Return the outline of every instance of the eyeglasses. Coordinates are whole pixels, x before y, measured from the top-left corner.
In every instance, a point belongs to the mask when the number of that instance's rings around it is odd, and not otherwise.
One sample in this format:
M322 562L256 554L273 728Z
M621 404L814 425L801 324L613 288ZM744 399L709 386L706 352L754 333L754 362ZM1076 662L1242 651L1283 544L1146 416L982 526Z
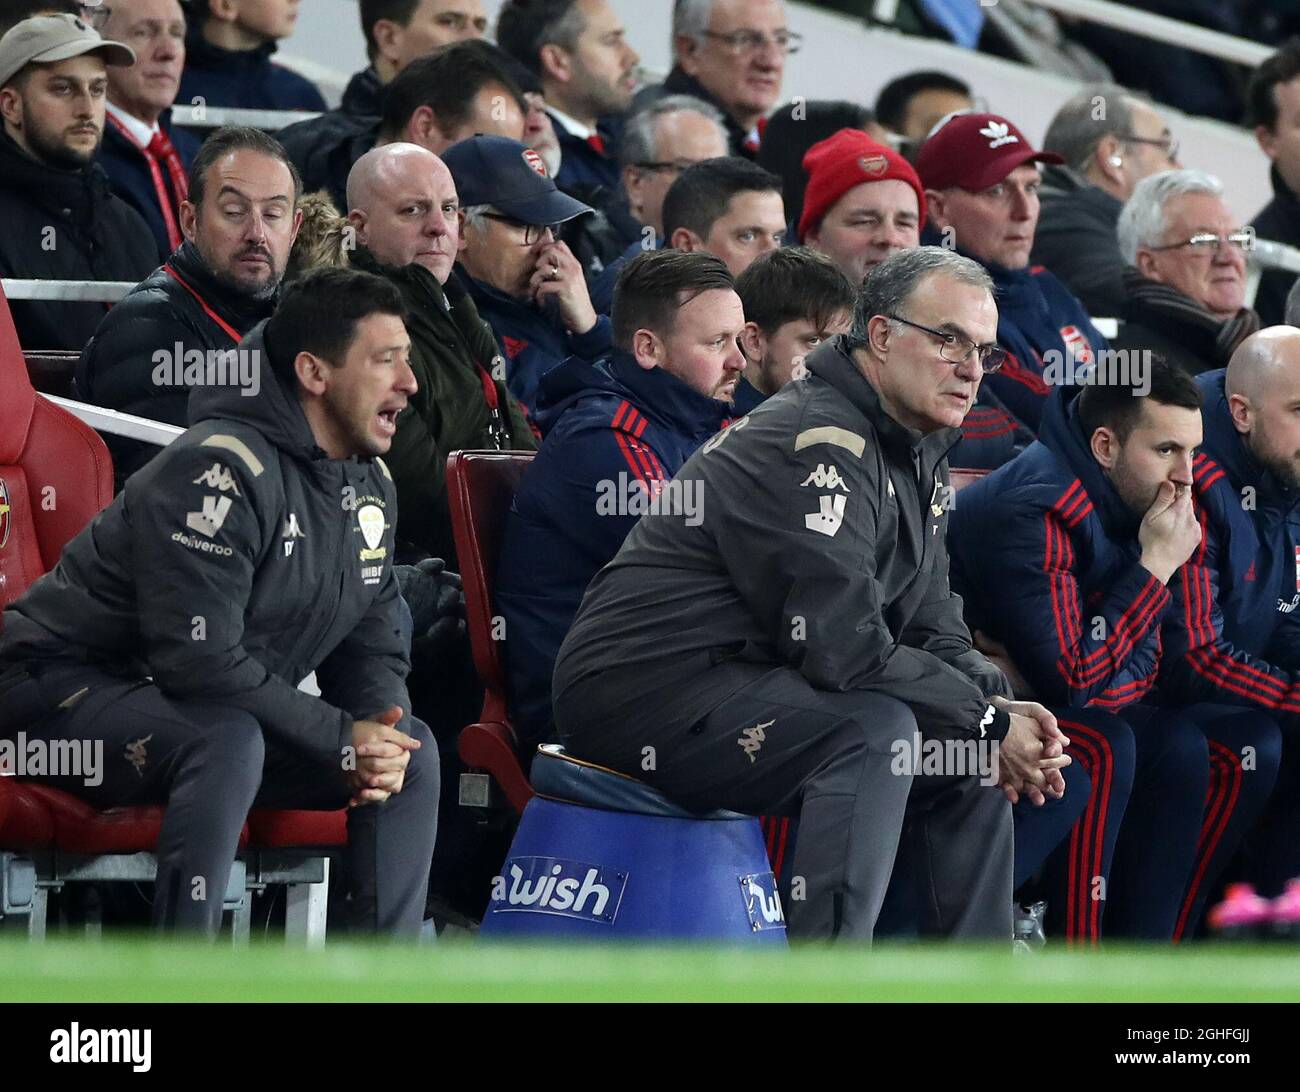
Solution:
M557 238L561 225L544 225L528 224L502 214L489 212L484 212L480 214L485 218L506 224L513 227L523 229L524 233L524 245L531 246L540 240L547 231L551 232L553 238Z
M1117 138L1123 142L1145 144L1162 148L1169 159L1176 160L1180 149L1180 142L1172 136L1166 136L1158 138L1145 138L1130 134L1116 134Z
M773 44L783 56L797 53L802 44L803 36L796 32L781 30L770 36L761 31L749 30L742 30L726 34L705 30L704 35L724 43L730 53L736 56L743 56L758 52L769 44Z
M94 29L101 30L108 20L111 14L111 9L97 2L80 4L80 17Z
M1209 232L1197 233L1186 241L1158 246L1150 246L1143 248L1152 251L1164 251L1189 247L1201 253L1212 253L1217 256L1225 245L1247 254L1254 249L1255 235L1252 230L1239 230L1224 237Z
M888 318L927 333L941 341L939 352L942 359L953 364L963 364L974 352L984 373L992 373L1000 369L1006 359L1007 352L995 344L980 345L961 335L923 325L891 313Z
M669 162L638 162L631 165L642 170L657 172L671 172L679 174L695 164L694 161L677 160Z

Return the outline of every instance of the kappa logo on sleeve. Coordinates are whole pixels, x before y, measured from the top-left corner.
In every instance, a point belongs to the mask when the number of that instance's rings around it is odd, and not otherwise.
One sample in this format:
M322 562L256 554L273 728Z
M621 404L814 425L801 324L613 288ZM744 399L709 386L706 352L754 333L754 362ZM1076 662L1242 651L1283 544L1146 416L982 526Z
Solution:
M813 485L820 489L841 489L846 493L850 492L836 466L819 463L816 467L801 484L801 488Z
M301 530L296 513L291 512L286 520L282 533L283 543L283 551L286 558L291 556L297 539L305 537L305 533Z
M819 511L804 515L806 529L834 538L842 524L847 498L843 493L832 495L820 495L819 500Z
M231 490L235 496L241 496L236 481L228 468L218 462L214 462L211 467L191 483L197 485L201 484L223 493Z

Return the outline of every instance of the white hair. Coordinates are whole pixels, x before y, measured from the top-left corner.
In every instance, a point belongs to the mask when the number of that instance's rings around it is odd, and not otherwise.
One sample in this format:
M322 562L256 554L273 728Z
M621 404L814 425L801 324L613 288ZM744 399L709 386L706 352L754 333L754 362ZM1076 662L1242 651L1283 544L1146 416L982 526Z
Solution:
M473 228L480 231L486 229L485 214L495 211L494 207L488 203L461 207L460 211L462 215L465 228Z
M674 37L681 36L689 37L702 45L711 17L714 0L675 0L672 29Z
M1162 172L1149 176L1138 183L1119 216L1117 234L1121 254L1127 264L1135 266L1138 248L1160 245L1167 227L1166 204L1173 198L1188 194L1207 194L1221 198L1224 190L1220 180L1204 171L1189 169L1181 169Z

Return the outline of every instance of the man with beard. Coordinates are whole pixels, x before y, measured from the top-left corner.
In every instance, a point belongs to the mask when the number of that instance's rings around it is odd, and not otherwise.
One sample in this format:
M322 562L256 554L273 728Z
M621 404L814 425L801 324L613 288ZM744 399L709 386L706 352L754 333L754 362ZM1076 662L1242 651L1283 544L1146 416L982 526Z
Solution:
M295 210L300 187L298 176L278 142L258 129L230 127L216 131L196 155L188 183L188 198L180 207L180 225L185 241L164 265L154 271L109 313L82 354L76 379L81 396L96 404L177 425L187 426L187 401L191 387L204 381L208 366L221 352L235 348L246 333L273 312L301 215ZM113 447L119 479L123 480L157 450L120 442ZM257 383L259 370L255 364L244 382Z
M1249 873L1263 894L1276 894L1287 879L1300 873L1300 761L1296 744L1297 715L1300 711L1300 611L1300 386L1300 332L1291 327L1270 327L1251 336L1236 349L1226 370L1210 371L1197 378L1204 397L1205 443L1192 468L1202 530L1201 543L1170 586L1175 597L1163 627L1162 691L1168 703L1213 702L1265 711L1281 723L1284 738L1281 770L1269 808L1246 842Z
M157 262L156 248L147 224L124 202L113 196L105 172L94 162L105 128L106 65L129 66L135 61L132 51L120 43L107 41L75 15L57 14L26 19L13 26L0 40L0 223L0 276L58 280L139 280ZM33 349L80 350L106 313L104 303L14 301L12 311L21 345Z
M1074 941L1113 937L1170 940L1193 935L1207 896L1273 789L1280 747L1277 724L1266 714L1214 701L1161 709L1155 685L1161 664L1161 629L1183 566L1201 539L1192 500L1193 459L1202 437L1199 391L1190 375L1157 358L1125 375L1097 376L1085 386L1062 388L1048 400L1037 443L1008 465L962 492L954 505L950 542L953 584L963 597L976 638L1014 680L1053 710L1073 743L1069 751L1091 779L1092 792L1078 821L1049 822L1049 813L1015 810L1017 873L1022 882L1042 869L1052 930Z

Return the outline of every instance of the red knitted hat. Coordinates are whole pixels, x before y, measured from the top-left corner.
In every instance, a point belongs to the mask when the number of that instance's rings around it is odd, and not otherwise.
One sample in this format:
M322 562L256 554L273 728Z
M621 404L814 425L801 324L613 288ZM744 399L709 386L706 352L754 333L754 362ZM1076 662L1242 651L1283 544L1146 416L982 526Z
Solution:
M894 179L906 182L915 191L918 202L918 230L924 226L926 211L924 189L915 170L902 156L888 146L878 143L862 130L845 128L810 148L803 159L803 166L808 179L798 230L800 241L846 192L859 184Z

